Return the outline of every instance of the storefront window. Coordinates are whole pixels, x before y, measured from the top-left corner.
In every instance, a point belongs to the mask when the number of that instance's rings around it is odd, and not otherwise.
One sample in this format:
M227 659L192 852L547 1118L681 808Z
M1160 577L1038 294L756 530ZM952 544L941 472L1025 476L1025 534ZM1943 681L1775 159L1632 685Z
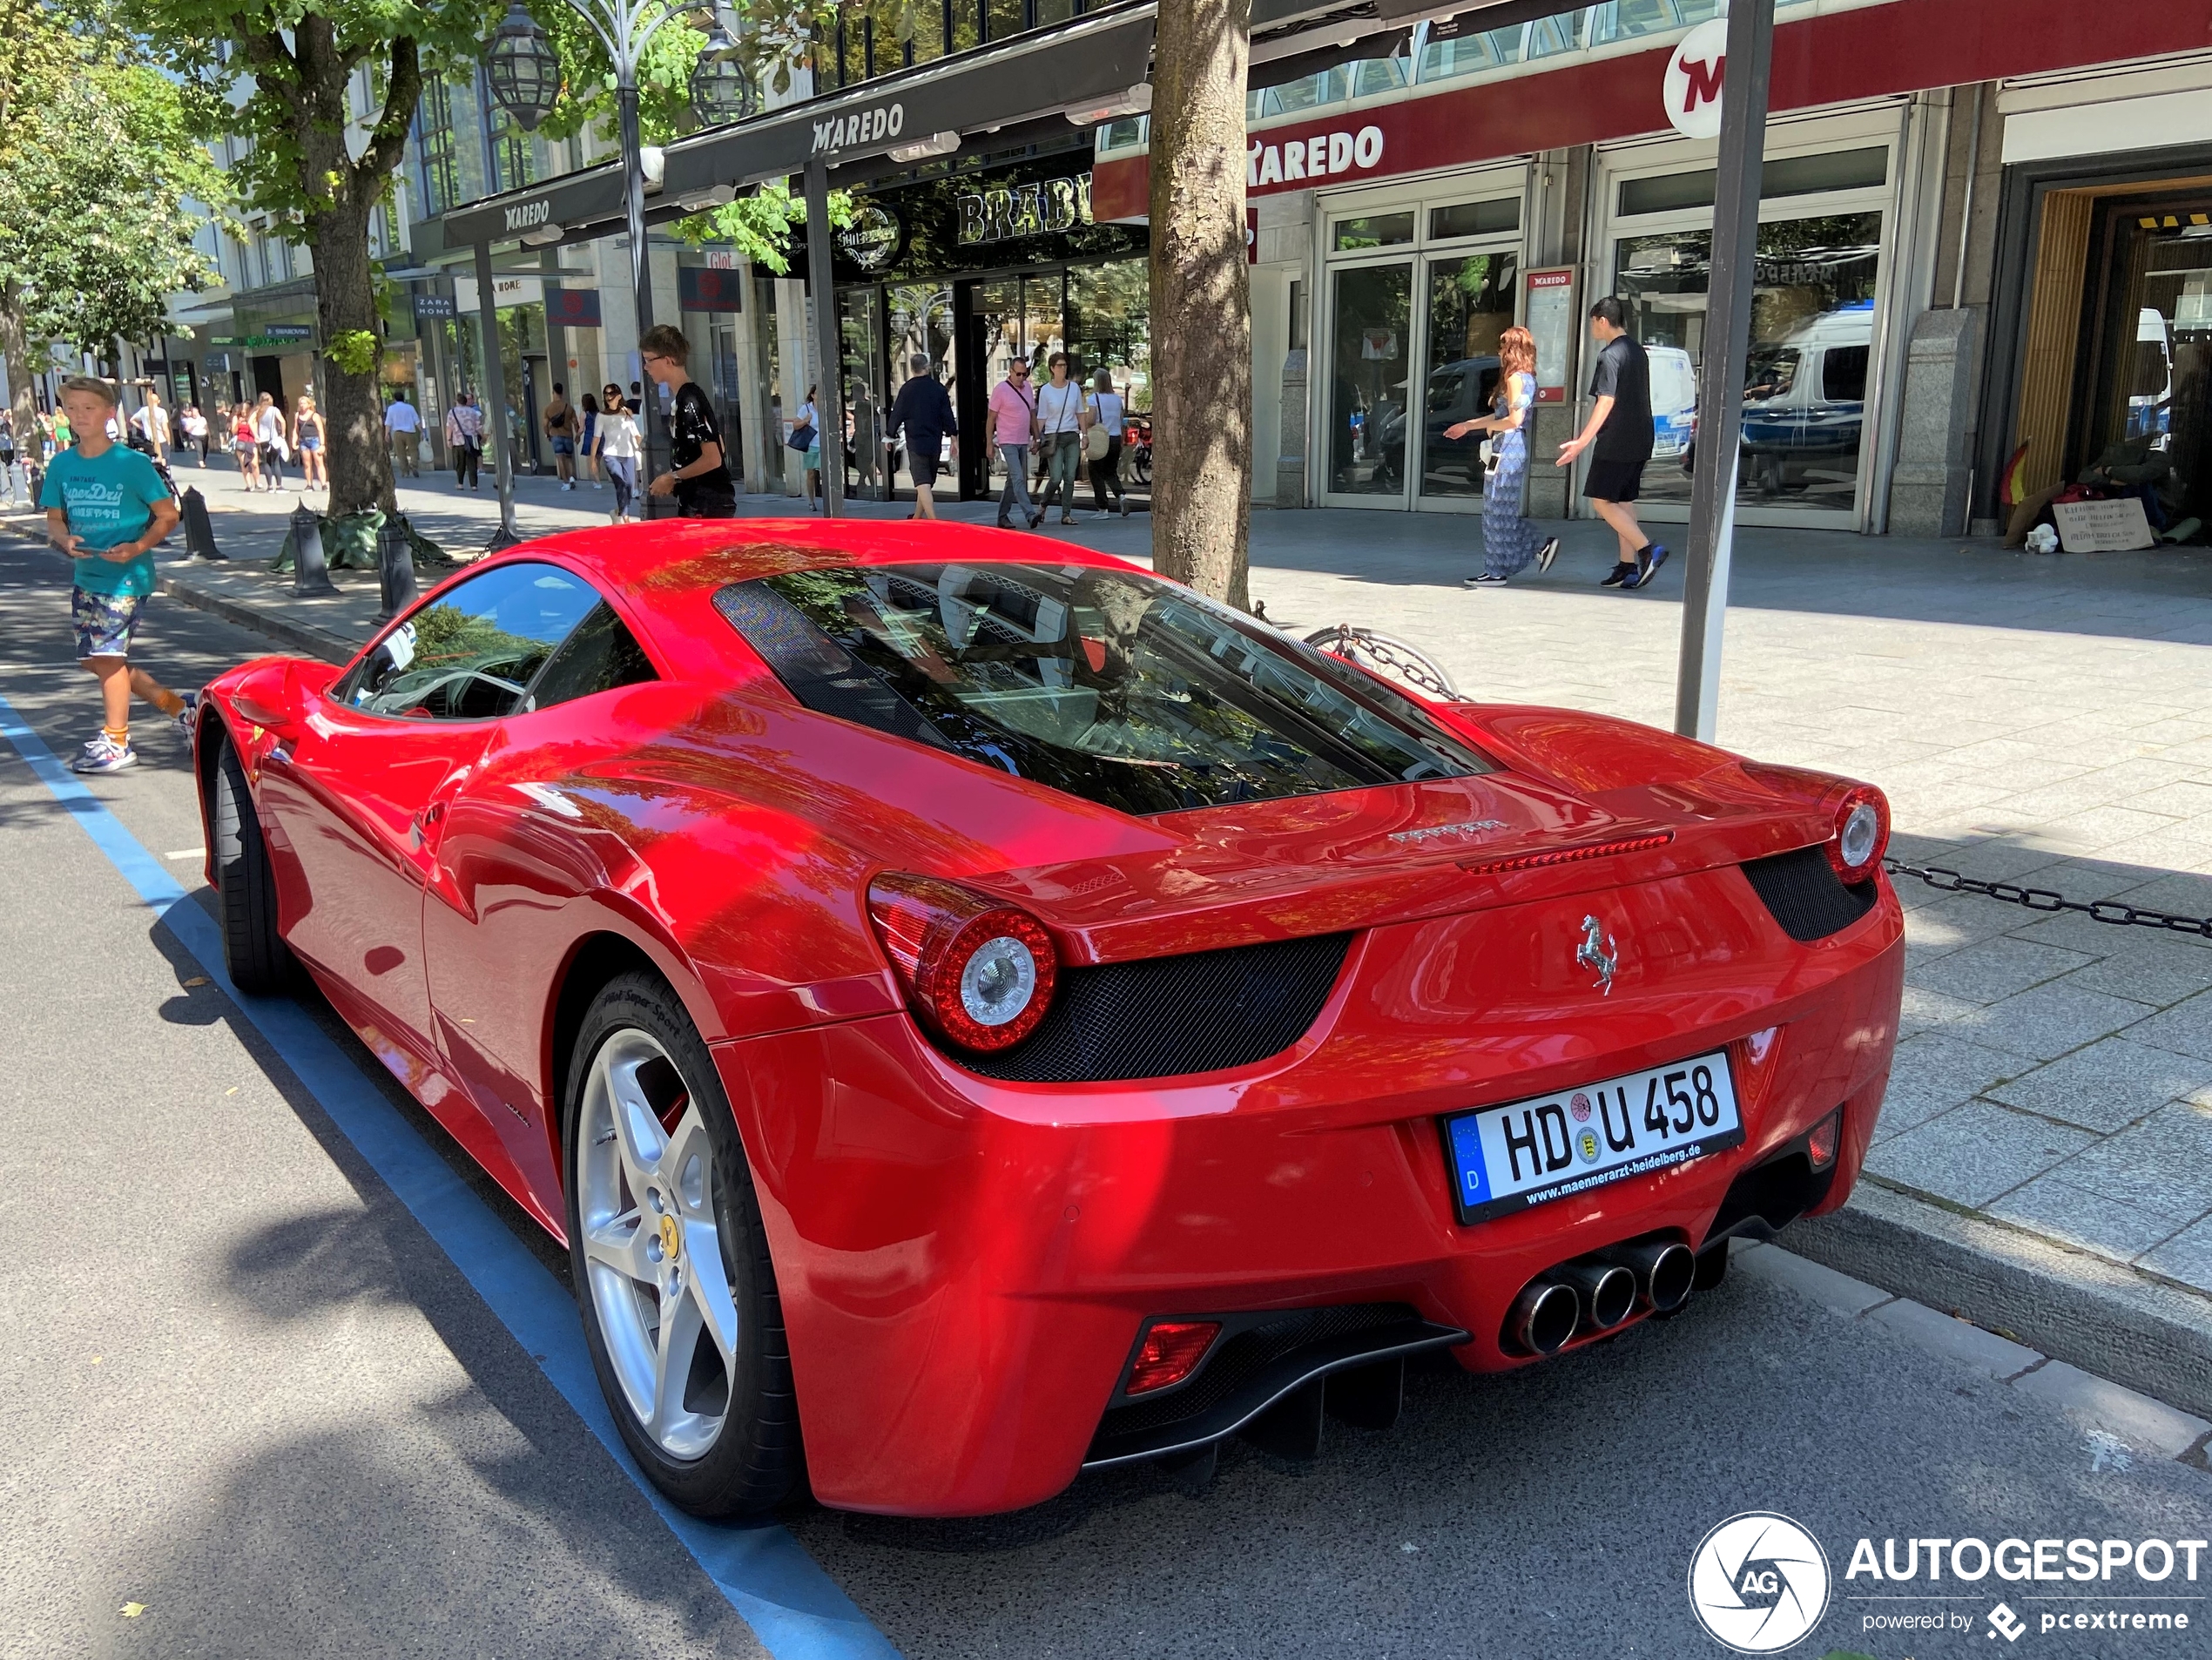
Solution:
M1340 493L1398 496L1404 488L1408 350L1412 318L1412 271L1406 264L1339 270L1334 273L1334 320L1328 469L1328 489Z
M1108 369L1131 413L1144 413L1150 409L1149 272L1144 260L1129 260L1096 266L1070 267L1067 275L1068 348L1086 380L1102 367Z
M2212 197L2193 192L2189 197L2149 204L2123 200L2110 205L2105 244L2110 250L2097 291L2101 300L2096 354L2087 378L2087 422L2068 462L2070 477L2093 467L2105 468L2114 487L2138 494L2154 530L2188 518L2212 518Z
M1349 218L1335 221L1333 246L1337 252L1356 251L1408 243L1414 240L1415 215L1412 209L1401 212Z
M1850 510L1855 504L1879 271L1883 215L1869 212L1775 221L1760 226L1751 332L1743 396L1739 503ZM1644 500L1688 501L1696 422L1696 379L1703 354L1711 236L1700 228L1625 238L1615 243L1615 289L1631 306L1629 328L1649 353L1656 448L1642 488Z

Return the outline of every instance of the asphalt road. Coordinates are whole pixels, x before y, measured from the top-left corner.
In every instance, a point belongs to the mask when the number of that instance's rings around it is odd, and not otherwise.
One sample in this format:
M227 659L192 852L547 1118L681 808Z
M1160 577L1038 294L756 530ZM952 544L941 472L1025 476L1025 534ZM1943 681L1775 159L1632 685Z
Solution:
M1086 1479L1056 1501L1008 1518L920 1523L793 1508L782 1531L671 1530L563 1387L558 1344L516 1322L515 1285L564 1281L564 1258L483 1181L319 1004L301 1008L334 1045L330 1069L295 1066L268 1018L229 1000L185 943L206 928L160 921L112 861L99 815L73 811L0 741L0 1655L840 1656L883 1650L861 1623L839 1619L836 1589L907 1656L1722 1656L1692 1620L1684 1577L1700 1537L1736 1512L1776 1510L1804 1524L1826 1546L1837 1600L1797 1654L2205 1655L2212 1609L2190 1601L2188 1634L2042 1632L2040 1613L2110 1605L2023 1599L2075 1585L1944 1585L1969 1629L1954 1634L1864 1635L1869 1582L1842 1577L1858 1537L2212 1537L2212 1474L2101 1441L2054 1410L1869 1320L1846 1320L1777 1285L1737 1275L1679 1319L1562 1362L1501 1380L1418 1370L1403 1422L1388 1433L1332 1428L1321 1459L1301 1466L1235 1447L1200 1491L1148 1468ZM40 550L0 544L0 698L64 759L96 725L91 685L71 662L64 567ZM198 890L200 833L181 739L142 723L136 772L91 781L91 795L187 890ZM261 649L253 636L158 599L139 644L145 666L184 686ZM448 1198L432 1206L358 1144L343 1090L368 1097L434 1148ZM509 1267L474 1284L448 1251L461 1212L488 1217ZM2018 1643L1997 1643L1983 1619L2001 1594L2030 1623ZM2212 1591L2212 1558L2197 1582L2109 1589L2195 1597ZM747 1623L780 1604L823 1617Z

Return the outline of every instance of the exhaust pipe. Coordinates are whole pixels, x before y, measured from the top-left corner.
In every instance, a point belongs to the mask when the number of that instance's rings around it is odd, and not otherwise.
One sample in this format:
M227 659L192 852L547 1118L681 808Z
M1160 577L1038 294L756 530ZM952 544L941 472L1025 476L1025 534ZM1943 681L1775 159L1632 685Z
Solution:
M1687 1246L1675 1241L1656 1240L1618 1247L1606 1253L1607 1258L1618 1263L1634 1273L1642 1305L1653 1312L1666 1314L1682 1306L1692 1292L1696 1272L1696 1258Z
M1599 1259L1580 1259L1561 1265L1555 1272L1578 1291L1588 1329L1601 1333L1619 1326L1635 1307L1639 1293L1639 1279L1628 1266Z
M1572 1337L1581 1319L1581 1301L1574 1286L1557 1279L1541 1278L1528 1284L1518 1296L1508 1315L1507 1330L1516 1345L1525 1351L1540 1355L1555 1354Z

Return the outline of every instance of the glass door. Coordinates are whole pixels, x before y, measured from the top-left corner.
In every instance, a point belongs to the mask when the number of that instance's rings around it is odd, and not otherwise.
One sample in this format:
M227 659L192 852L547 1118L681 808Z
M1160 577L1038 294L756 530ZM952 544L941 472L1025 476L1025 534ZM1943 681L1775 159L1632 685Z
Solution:
M887 398L881 380L883 366L879 290L873 287L842 289L838 294L845 435L846 489L861 500L888 500L889 495L882 428Z
M1052 353L1065 349L1064 273L1057 270L1040 274L983 280L970 285L973 325L977 342L974 367L981 375L981 397L987 400L1017 360L1029 363L1031 373L1027 395L1034 401L1036 386L1047 378L1046 365ZM988 449L982 495L995 496L1005 485L1005 464L991 434L983 435ZM1038 455L1031 450L1032 469Z
M2126 197L2101 203L2092 239L2088 287L2096 302L2097 332L2088 373L2080 380L2067 466L2069 477L2093 467L2102 469L2111 492L2137 496L2155 531L2185 519L2212 519L2212 196L2192 192L2175 197Z
M1332 273L1331 298L1332 352L1328 435L1324 492L1345 505L1403 505L1406 496L1407 391L1413 352L1413 260L1340 267Z
M953 293L949 287L927 282L889 286L885 292L887 363L884 384L892 401L912 374L912 362L916 356L927 356L933 374L949 388L954 385L961 359L955 342ZM887 495L914 488L901 434L893 434L898 446L885 452L885 480ZM975 453L972 442L961 447L964 454Z
M1423 411L1420 435L1419 494L1424 504L1455 505L1481 500L1484 475L1480 455L1480 434L1472 433L1455 442L1443 435L1452 426L1490 413L1500 376L1499 341L1515 319L1519 262L1516 251L1501 250L1424 259L1425 319Z

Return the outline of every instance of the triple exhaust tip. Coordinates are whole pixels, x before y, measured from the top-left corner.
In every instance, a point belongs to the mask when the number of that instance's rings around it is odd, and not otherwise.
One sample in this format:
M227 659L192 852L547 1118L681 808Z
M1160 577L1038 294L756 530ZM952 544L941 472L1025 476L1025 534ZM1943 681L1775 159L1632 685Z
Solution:
M1554 1354L1580 1331L1595 1333L1614 1329L1639 1308L1661 1314L1679 1308L1691 1292L1696 1260L1688 1247L1678 1242L1656 1241L1618 1247L1567 1263L1528 1283L1516 1299L1507 1319L1507 1333L1522 1350L1540 1355Z

